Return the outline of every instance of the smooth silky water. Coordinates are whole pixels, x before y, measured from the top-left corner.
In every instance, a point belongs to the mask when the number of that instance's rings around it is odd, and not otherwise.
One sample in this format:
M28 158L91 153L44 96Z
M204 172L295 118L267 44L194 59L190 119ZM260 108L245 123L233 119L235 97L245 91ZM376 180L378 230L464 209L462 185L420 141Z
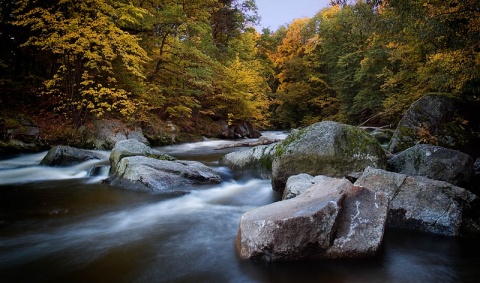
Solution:
M250 209L277 201L281 197L271 190L270 181L250 175L234 173L227 168L218 166L218 159L226 153L241 148L214 150L228 141L207 141L157 148L180 159L201 161L221 174L225 182L218 185L201 186L184 196L128 191L102 184L108 173L108 168L95 177L87 174L92 166L107 163L109 152L104 152L104 160L86 162L75 166L51 168L37 165L47 152L4 157L0 159L0 282L480 282L479 238L452 238L387 230L381 255L373 259L274 263L258 263L240 260L236 255L235 242L240 216Z

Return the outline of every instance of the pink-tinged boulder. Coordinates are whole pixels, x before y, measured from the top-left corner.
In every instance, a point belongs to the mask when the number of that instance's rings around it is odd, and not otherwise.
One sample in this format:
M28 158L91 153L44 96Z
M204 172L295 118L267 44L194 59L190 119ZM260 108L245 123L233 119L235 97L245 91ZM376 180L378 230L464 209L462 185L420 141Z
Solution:
M324 181L327 179L331 179L331 177L325 176L321 176L323 175L313 177L313 176L306 174L298 174L300 175L295 175L288 178L285 189L282 196L282 200L290 199L295 197L299 195L315 185L316 184Z
M345 192L345 199L343 203L341 212L337 220L338 226L336 230L336 236L332 245L327 251L325 257L330 258L350 258L374 256L380 250L386 223L388 207L388 199L383 192L373 192L365 188L353 186L352 189Z
M317 258L351 258L373 256L379 249L382 242L387 213L387 199L383 193L374 193L364 188L353 186L348 180L340 179L326 178L297 197L258 208L246 213L241 217L237 239L237 248L241 258L246 259L273 261L298 260Z

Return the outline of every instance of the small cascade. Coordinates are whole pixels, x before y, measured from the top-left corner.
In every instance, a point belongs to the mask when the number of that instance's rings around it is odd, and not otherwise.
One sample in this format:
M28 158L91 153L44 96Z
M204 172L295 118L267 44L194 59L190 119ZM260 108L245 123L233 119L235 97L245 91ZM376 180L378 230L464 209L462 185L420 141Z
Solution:
M93 166L92 166L88 172L87 176L88 175L90 177L108 177L110 168L112 166L103 164L98 164Z
M0 163L0 185L27 183L41 181L49 181L75 179L90 177L90 173L96 166L107 167L108 159L109 154L102 154L102 159L92 159L72 166L54 167L39 165L40 162L46 154L44 151L43 153L23 155L17 156L10 159L2 160ZM98 171L98 176L94 177L107 177L109 168L105 168L103 169L96 169L93 171Z

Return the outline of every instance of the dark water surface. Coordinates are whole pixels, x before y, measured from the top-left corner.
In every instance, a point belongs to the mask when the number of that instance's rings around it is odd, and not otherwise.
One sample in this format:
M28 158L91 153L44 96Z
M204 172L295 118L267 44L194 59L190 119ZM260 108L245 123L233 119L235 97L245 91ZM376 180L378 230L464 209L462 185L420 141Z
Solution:
M177 197L167 195L132 192L100 184L105 175L90 178L87 173L93 162L65 168L49 168L36 165L46 153L14 156L0 160L0 282L480 282L480 243L478 238L452 238L387 230L381 255L373 259L332 261L316 261L267 264L239 260L235 251L235 240L240 216L250 209L276 201L280 197L271 190L270 181L232 173L227 168L219 167L216 160L228 150L213 150L224 142L217 141L173 146L158 149L183 159L199 160L219 171L226 181L219 185L199 188L188 195Z

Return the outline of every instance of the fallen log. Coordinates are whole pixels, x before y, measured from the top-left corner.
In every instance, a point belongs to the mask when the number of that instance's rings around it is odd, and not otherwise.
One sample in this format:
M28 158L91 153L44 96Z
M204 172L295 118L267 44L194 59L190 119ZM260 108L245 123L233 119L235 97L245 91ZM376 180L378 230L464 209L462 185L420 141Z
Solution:
M282 141L284 139L259 139L258 141L252 142L246 142L230 144L220 146L214 149L217 150L229 148L240 147L252 147L262 145L266 145Z

